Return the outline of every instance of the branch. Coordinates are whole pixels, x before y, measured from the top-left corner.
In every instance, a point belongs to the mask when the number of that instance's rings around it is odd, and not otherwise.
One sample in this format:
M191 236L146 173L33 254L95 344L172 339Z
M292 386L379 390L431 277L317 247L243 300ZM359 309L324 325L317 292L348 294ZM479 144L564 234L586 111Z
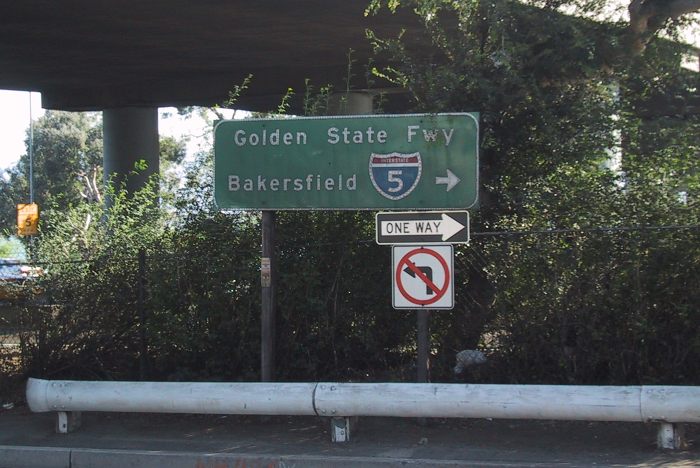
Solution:
M695 12L700 10L700 0L676 0L671 2L668 6L668 14L669 18L673 19L677 19L682 16L688 14Z
M92 185L95 196L98 203L102 203L102 198L97 180L97 174L98 172L97 167L94 167L93 170Z
M80 190L80 195L84 198L89 202L102 202L102 198L99 186L97 182L97 177L98 169L96 166L91 169L91 174L82 171L76 174L83 182L86 190Z
M219 120L224 120L225 118L223 114L218 110L218 107L211 107L213 108L209 108L215 115L218 121Z
M632 0L629 5L628 9L630 16L631 47L636 54L641 53L645 48L647 44L654 34L660 30L668 20L674 20L679 18L684 15L692 13L700 10L700 0Z
M655 5L650 3L645 3L645 0L633 0L628 7L630 18L630 24L629 26L631 31L636 34L641 34L647 31L649 18L657 12L649 10L653 10L648 5Z

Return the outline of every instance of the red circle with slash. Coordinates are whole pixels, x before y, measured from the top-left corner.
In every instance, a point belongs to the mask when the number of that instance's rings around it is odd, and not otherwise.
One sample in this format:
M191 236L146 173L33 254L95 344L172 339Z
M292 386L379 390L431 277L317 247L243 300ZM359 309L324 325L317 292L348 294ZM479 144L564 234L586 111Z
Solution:
M395 274L396 284L402 295L410 302L423 306L433 304L442 298L448 290L450 279L449 267L444 258L432 250L422 247L410 251L403 256L399 262ZM441 289L419 269L414 263L410 261L410 257L421 253L429 255L435 258L444 269L444 273L445 283ZM403 285L401 278L401 274L405 265L435 293L434 297L427 299L419 299L412 296L407 292Z

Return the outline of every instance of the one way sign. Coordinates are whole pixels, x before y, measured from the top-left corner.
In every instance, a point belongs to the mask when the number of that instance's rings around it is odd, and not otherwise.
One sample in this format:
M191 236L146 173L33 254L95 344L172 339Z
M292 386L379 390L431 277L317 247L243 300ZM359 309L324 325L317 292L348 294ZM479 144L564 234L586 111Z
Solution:
M426 212L381 212L376 214L376 242L381 245L414 244L445 244L468 243L470 239L469 234L469 215L467 211L430 211Z

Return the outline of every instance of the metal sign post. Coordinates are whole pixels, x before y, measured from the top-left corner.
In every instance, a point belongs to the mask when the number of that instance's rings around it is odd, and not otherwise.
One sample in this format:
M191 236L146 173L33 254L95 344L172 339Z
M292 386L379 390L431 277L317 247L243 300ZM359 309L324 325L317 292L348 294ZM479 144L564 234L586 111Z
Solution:
M269 382L274 380L275 371L274 366L275 344L275 324L276 320L275 307L275 287L276 277L274 265L275 261L274 249L275 243L275 211L262 211L262 224L261 295L262 302L261 321L261 381Z
M430 344L429 333L429 319L430 311L425 309L416 311L417 317L417 383L425 383L429 382L429 348Z
M416 310L417 325L417 382L424 383L429 381L429 362L430 352L429 317L431 309L450 309L454 307L454 249L452 245L423 245L401 246L393 245L392 250L392 277L393 285L392 304L395 309L411 309Z

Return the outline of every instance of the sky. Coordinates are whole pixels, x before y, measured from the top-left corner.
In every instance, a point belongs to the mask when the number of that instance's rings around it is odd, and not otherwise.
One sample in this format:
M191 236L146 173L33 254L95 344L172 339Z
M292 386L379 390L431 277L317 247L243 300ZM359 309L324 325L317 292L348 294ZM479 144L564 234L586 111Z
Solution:
M26 92L0 90L0 170L5 169L13 165L25 151L24 139L30 122L30 93ZM44 112L41 106L40 93L31 93L32 106L32 115L34 119L40 117Z

